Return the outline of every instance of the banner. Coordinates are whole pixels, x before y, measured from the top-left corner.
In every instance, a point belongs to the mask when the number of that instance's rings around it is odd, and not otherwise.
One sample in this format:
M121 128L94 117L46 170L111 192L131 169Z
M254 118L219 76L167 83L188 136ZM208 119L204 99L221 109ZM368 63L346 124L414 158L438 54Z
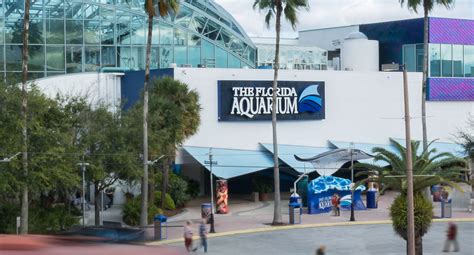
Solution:
M223 214L227 214L228 212L228 187L227 180L217 180L217 206L217 213Z
M264 120L271 120L273 100L273 81L218 81L218 121L241 121ZM320 81L278 81L276 105L277 117L278 120L319 120L325 118L325 99L324 82Z

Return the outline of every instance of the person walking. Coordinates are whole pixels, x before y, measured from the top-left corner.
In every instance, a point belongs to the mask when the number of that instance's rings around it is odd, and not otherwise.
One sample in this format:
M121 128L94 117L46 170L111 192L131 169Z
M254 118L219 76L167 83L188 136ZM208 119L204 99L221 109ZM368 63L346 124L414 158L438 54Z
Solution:
M332 209L334 216L337 216L337 205L336 207L337 201L337 194L333 194L332 198L331 199Z
M337 216L340 216L340 207L341 197L337 194L336 193L337 201L336 206Z
M326 247L323 245L319 247L316 251L316 255L325 255L325 253Z
M201 245L204 249L204 252L207 253L207 234L206 223L206 219L202 219L199 229L199 233L200 237Z
M193 235L191 227L191 221L187 221L185 226L184 227L184 235L185 247L188 252L192 251L192 245L193 241L192 237Z
M447 239L446 239L444 247L443 252L449 252L451 244L455 245L454 246L454 252L458 252L459 250L459 245L457 241L457 227L455 223L451 222L448 223L448 228L446 232L447 234Z

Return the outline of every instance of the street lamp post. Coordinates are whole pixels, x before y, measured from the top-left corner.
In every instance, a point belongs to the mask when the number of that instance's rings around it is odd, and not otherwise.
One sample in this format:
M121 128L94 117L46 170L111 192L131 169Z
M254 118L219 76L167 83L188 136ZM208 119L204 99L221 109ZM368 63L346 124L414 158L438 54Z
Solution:
M12 156L8 158L4 157L6 158L0 159L0 163L8 163L13 159L22 153L20 152L17 153Z
M351 204L351 210L350 221L355 221L354 208L354 191L355 187L354 182L354 176L353 159L353 148L350 149L351 168Z
M213 181L213 173L212 168L213 164L217 164L217 161L213 161L212 147L211 149L210 147L209 154L209 160L204 162L204 163L209 165L210 167L210 176L211 202L211 209L210 222L211 226L210 229L210 233L215 233L214 222L214 200Z
M86 187L85 182L85 176L86 166L89 166L89 163L82 162L77 164L81 167L82 177L82 204L83 222L83 227L85 227L85 191Z
M411 140L410 124L409 101L406 66L397 64L389 64L385 65L382 65L382 71L399 71L401 66L403 73L403 81L404 103L405 126L406 154L406 166L407 188L407 209L408 227L407 231L408 251L408 255L415 255L415 225L414 214L413 179L413 170Z

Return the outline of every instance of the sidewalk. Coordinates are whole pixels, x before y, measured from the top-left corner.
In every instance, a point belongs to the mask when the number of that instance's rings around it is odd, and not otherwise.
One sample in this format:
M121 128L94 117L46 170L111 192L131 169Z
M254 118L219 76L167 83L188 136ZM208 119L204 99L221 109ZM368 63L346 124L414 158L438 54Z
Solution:
M276 228L271 226L274 205L273 201L267 202L251 202L237 199L233 200L231 198L229 206L229 213L225 215L219 214L215 214L215 229L217 233L214 236L220 236L223 232L236 233L241 233L246 230L258 231L267 231ZM366 222L375 223L389 223L389 207L397 194L396 192L388 192L383 196L379 196L378 208L358 211L355 211L355 224ZM188 219L195 223L193 227L195 234L197 233L198 223L201 218L201 214L200 203L191 203L182 214L177 215L168 219L167 238L170 242L170 239L182 238L182 227ZM297 226L305 227L305 225L319 224L336 225L354 224L353 222L349 222L350 215L350 211L343 210L340 217L333 216L329 213L321 214L311 214L303 213L302 218L302 224ZM452 219L464 219L474 221L474 214L468 212L466 208L453 208L452 213ZM288 200L282 200L281 206L283 222L287 224L289 219ZM434 203L434 212L435 218L440 217L441 213L439 203ZM151 227L148 231L149 236L153 237L153 230Z

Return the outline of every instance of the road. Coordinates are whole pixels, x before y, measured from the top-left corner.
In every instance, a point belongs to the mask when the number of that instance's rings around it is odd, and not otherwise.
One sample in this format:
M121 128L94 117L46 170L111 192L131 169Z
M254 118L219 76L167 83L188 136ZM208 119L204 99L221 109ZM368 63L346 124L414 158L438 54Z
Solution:
M326 255L370 254L399 255L406 254L406 245L405 241L395 234L390 224L379 224L377 225L363 225L311 228L296 229L290 230L265 232L261 233L225 236L213 238L209 239L209 249L207 255L217 254L221 255L240 254L248 255L253 254L314 254L317 247L324 244L327 248ZM432 227L423 239L424 251L424 255L442 254L442 250L445 239L445 232L447 227L447 223L433 223ZM458 240L460 244L461 251L453 254L466 255L474 255L474 222L458 222ZM184 250L182 243L175 243L168 246ZM197 254L204 254L201 249Z

